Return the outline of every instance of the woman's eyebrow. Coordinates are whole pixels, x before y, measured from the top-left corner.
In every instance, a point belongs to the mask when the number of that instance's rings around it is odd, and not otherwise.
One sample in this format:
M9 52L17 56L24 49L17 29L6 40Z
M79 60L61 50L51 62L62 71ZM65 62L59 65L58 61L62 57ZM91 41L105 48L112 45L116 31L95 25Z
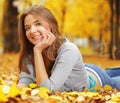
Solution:
M39 21L40 20L36 20L32 23L38 23Z
M39 21L40 20L36 20L32 23L38 23ZM28 27L30 25L25 24L25 27Z

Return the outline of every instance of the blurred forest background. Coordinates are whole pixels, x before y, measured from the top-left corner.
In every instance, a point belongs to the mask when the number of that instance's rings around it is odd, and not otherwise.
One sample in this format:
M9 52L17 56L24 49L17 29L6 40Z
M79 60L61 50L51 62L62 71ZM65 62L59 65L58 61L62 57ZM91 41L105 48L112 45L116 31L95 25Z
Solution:
M9 53L17 53L19 52L19 48L17 30L17 23L20 12L25 9L31 6L32 5L39 4L43 5L51 10L55 16L59 23L60 30L63 35L67 37L77 45L80 49L83 55L94 54L102 55L106 55L111 59L120 59L120 18L119 20L120 12L120 0L1 0L0 3L0 50L0 54Z

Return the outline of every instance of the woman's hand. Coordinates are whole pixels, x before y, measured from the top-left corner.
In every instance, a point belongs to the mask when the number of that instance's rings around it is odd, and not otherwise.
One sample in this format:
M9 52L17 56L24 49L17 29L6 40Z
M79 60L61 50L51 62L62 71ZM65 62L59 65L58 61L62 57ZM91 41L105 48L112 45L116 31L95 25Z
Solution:
M53 33L49 32L45 34L42 34L42 38L41 42L40 42L34 46L34 51L37 51L35 50L42 52L43 50L44 49L51 45L55 40L55 37Z

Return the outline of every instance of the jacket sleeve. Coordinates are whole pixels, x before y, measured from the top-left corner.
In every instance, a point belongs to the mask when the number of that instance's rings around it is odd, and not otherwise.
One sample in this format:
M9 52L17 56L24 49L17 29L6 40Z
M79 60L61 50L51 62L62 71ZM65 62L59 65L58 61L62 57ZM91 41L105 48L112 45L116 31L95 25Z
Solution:
M21 71L20 76L20 78L18 84L26 84L27 85L34 82L35 80L34 68L33 67L31 64L27 64L27 68L29 69L30 73L31 74L29 74L25 72Z

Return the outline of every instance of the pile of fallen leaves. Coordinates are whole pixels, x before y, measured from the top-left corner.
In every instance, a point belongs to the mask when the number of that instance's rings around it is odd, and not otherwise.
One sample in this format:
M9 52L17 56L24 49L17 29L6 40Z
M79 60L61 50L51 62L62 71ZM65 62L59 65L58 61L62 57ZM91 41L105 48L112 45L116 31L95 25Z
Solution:
M20 90L17 86L16 83L12 83L11 85L7 85L5 81L1 78L0 79L0 103L120 103L120 92L115 89L113 89L109 86L107 84L104 88L100 88L96 87L96 92L89 92L86 88L83 92L75 91L69 92L51 91L47 88L43 87L38 87L38 85L34 83L30 84L29 83L29 87L24 88Z
M43 87L38 87L38 85L34 83L30 84L29 83L29 87L24 88L20 90L17 86L18 74L18 69L17 64L18 58L18 54L7 54L3 55L0 55L1 56L0 61L0 103L120 103L120 91L117 90L107 85L102 88L100 87L94 87L95 92L90 92L87 88L83 91L81 92L77 91L69 92L51 91L47 88ZM98 61L97 58L94 60ZM86 62L88 59L86 60L85 58ZM99 63L101 63L100 61ZM103 58L102 59L103 61ZM106 59L105 60L106 62ZM113 61L112 62L113 64Z

